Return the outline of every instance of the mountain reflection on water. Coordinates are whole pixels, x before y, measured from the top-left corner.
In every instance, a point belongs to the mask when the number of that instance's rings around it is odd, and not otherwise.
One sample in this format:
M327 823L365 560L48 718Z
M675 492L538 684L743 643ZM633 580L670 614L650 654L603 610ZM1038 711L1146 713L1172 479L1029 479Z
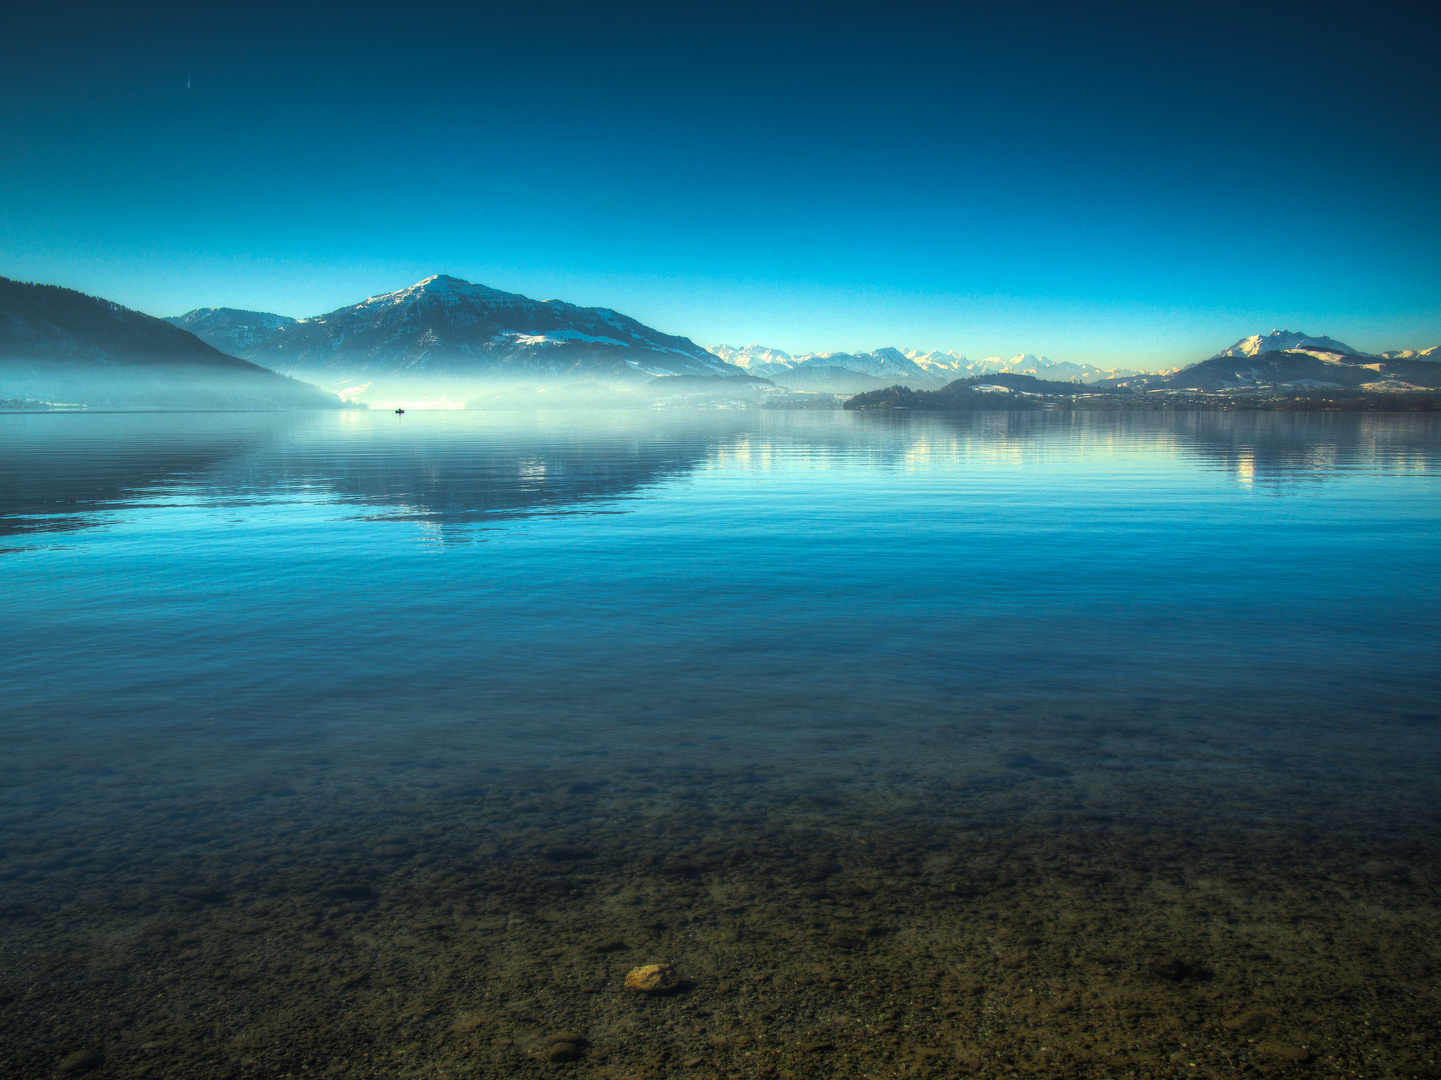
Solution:
M577 417L575 427L461 426L444 424L445 414L399 417L387 429L351 415L329 424L315 414L176 414L25 417L10 433L0 476L0 534L84 528L131 504L150 505L157 499L185 498L238 507L250 501L335 501L426 521L460 523L551 511L590 501L621 497L696 467L716 436L699 431L664 432L602 414Z
M1436 1075L1441 1007L1441 435L1431 417L1259 414L754 414L0 416L0 513L6 618L0 621L0 1022L4 1067L22 1077L93 1064L101 1076L270 1077L835 1077ZM674 963L684 988L656 998L622 992L630 967Z
M1063 438L1065 453L1145 452L1220 465L1238 480L1282 493L1288 484L1321 481L1348 468L1420 469L1431 463L1437 427L1433 418L1303 413L1001 413L941 415L873 414L778 417L753 413L652 414L588 412L517 419L504 414L424 414L398 419L308 414L128 414L11 416L4 419L4 456L0 460L0 535L74 530L108 522L123 509L188 498L238 507L249 500L328 500L434 524L473 524L623 498L716 461L766 469L802 439L813 454L863 453L876 466L896 468L927 460L958 465L1004 461L1036 463Z

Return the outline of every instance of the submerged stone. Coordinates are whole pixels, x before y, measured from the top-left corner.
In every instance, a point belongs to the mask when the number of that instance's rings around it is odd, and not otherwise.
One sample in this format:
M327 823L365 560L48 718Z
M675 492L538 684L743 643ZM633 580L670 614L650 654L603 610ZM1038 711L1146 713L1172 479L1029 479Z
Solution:
M1256 1035L1263 1031L1271 1019L1269 1015L1263 1012L1254 1010L1242 1013L1224 1022L1223 1027L1242 1035Z
M679 977L670 965L662 964L651 964L632 969L625 977L625 988L646 993L658 993L676 989L680 984Z
M99 1067L105 1063L105 1057L100 1051L93 1049L81 1049L73 1052L66 1056L58 1063L57 1070L61 1073L65 1074L86 1072Z
M546 1059L551 1062L564 1062L576 1060L581 1056L582 1048L575 1043L560 1041L550 1044L545 1055Z

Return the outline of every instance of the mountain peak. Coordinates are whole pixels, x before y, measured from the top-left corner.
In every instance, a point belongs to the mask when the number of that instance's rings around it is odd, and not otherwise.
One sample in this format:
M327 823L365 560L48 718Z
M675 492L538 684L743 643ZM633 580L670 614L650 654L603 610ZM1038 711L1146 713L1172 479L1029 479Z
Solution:
M708 347L708 351L725 362L742 369L763 368L769 365L778 365L789 368L793 361L793 357L783 351L764 346L758 343L752 343L739 349L723 344Z
M1228 348L1216 354L1217 357L1253 357L1265 352L1278 352L1290 350L1314 350L1354 356L1362 355L1356 350L1327 336L1311 336L1301 332L1293 332L1286 329L1273 329L1268 335L1255 334L1241 339Z
M422 291L427 293L450 292L464 292L474 290L478 290L484 293L494 293L498 291L481 284L475 284L463 279L448 274L436 274L428 277L410 287L407 291Z
M877 358L883 363L900 363L909 360L899 349L893 347L883 347L873 351L871 355Z
M419 304L425 307L438 303L444 308L454 304L488 304L517 301L524 303L536 303L523 297L445 274L435 274L406 287L386 293L373 295L340 311L368 311ZM299 321L306 323L326 321L341 313L337 311Z

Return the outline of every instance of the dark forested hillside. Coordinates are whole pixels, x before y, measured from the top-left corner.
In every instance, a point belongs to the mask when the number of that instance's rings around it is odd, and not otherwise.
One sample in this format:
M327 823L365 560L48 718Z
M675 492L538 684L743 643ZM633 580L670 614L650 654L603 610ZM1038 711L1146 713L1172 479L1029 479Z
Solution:
M339 400L311 386L221 352L167 322L93 296L57 286L31 284L0 278L0 399L35 404L55 403L134 408L338 408Z
M1079 384L1041 380L1029 375L996 373L952 382L937 391L914 390L898 385L857 395L845 403L845 409L956 410L1027 410L1038 409L1082 396L1089 397L1111 395L1116 392Z

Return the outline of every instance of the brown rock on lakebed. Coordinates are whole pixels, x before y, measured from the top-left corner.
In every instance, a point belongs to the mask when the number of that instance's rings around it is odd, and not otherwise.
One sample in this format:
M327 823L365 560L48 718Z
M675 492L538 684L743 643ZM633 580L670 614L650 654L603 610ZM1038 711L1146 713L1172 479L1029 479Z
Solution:
M829 1041L819 1040L800 1043L797 1048L801 1053L816 1053L832 1051L835 1049L835 1044Z
M1310 1062L1315 1056L1309 1049L1285 1041L1269 1039L1256 1044L1255 1050L1258 1055L1274 1063L1285 1065L1298 1065Z
M62 1059L57 1066L58 1071L63 1074L86 1072L99 1067L105 1063L104 1055L96 1049L86 1049L73 1052Z
M547 1061L554 1062L564 1062L576 1060L581 1056L581 1048L576 1044L565 1042L557 1042L550 1044L545 1055Z
M547 1061L556 1063L574 1061L581 1057L588 1040L580 1033L565 1031L547 1037L544 1055Z
M649 993L660 993L676 989L680 986L680 979L672 966L665 964L651 964L632 969L626 976L624 984L626 989Z

